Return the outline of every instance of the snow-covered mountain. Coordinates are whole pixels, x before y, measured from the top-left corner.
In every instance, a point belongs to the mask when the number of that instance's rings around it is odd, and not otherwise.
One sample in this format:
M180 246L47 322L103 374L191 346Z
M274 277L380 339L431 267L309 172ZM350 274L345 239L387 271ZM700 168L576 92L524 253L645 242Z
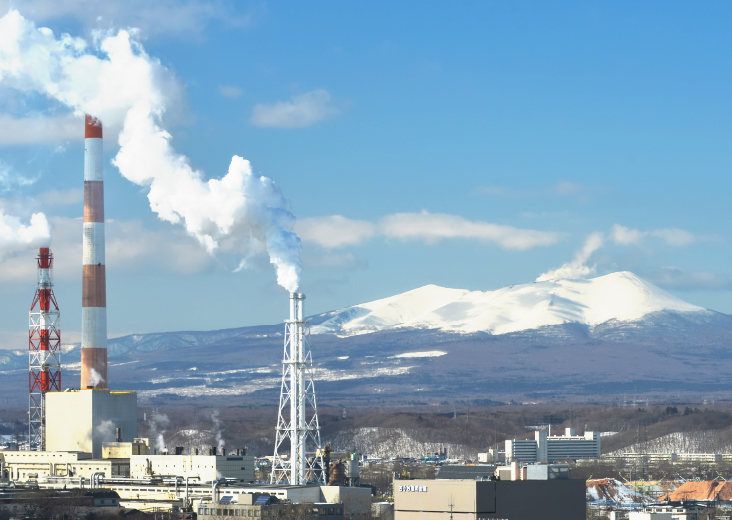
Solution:
M634 322L654 312L669 311L676 313L713 313L675 297L630 272L617 272L592 279L580 280L562 279L515 285L492 291L473 291L429 285L391 297L322 314L312 318L312 333L348 336L401 328L435 329L440 331L465 333L484 332L498 335L574 323L592 328L608 322Z

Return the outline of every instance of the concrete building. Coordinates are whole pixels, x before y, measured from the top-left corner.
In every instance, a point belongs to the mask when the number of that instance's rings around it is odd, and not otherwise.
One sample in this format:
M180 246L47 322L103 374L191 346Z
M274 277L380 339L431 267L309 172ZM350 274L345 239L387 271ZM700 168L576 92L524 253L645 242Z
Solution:
M513 520L582 520L586 519L585 481L559 479L555 480L513 481L494 480L490 481L446 480L394 480L394 520L446 520L506 518Z
M566 428L564 436L551 436L545 431L536 431L534 439L514 439L505 441L505 450L507 461L534 462L556 462L568 460L589 459L599 458L601 454L600 432L587 431L583 436L576 436L573 428Z
M237 495L237 501L224 501L217 503L202 503L196 511L199 518L209 520L217 520L224 516L250 517L305 518L316 520L344 519L344 508L342 504L328 503L309 503L297 504L281 502L275 497L269 495L255 494Z
M46 477L82 477L88 479L95 473L103 473L109 477L118 476L122 477L129 476L129 460L114 460L92 459L90 453L76 452L47 452L25 451L0 451L0 475L3 481L15 480L20 481L37 480Z
M87 389L83 390L67 390L63 392L47 392L46 397L46 417L47 423L46 446L48 451L66 451L91 453L93 458L100 459L102 455L102 445L106 442L114 442L116 438L116 429L120 428L120 441L131 442L137 437L137 396L135 391L117 391Z
M128 459L133 455L146 455L150 453L149 443L149 439L134 439L134 442L107 442L102 444L102 458L107 459Z
M478 463L501 463L505 462L506 456L505 451L500 451L494 448L490 448L483 452L478 452Z
M244 482L254 482L255 460L253 456L237 455L136 455L132 454L130 458L130 477L135 478L149 478L153 476L179 476L185 478L199 477L202 482L212 482L222 478L238 479Z

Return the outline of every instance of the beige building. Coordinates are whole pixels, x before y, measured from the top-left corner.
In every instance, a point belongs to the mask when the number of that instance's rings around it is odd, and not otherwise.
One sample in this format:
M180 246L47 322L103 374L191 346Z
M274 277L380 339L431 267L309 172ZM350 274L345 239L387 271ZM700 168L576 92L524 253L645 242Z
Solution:
M131 443L137 436L137 396L135 391L126 391L122 392L105 390L86 389L46 393L46 446L49 452L63 451L91 453L93 458L102 458L102 443L116 441L116 430L120 429L120 440Z
M128 461L122 461L91 459L91 453L75 452L0 451L0 473L3 481L14 480L20 481L37 480L48 476L63 477L79 477L88 478L95 473L103 473L107 476L125 476L125 467L129 466Z
M146 438L136 439L132 442L105 442L102 446L102 458L107 459L129 459L133 455L146 455L150 453L149 443L149 439Z
M586 520L585 480L558 480L509 481L500 480L486 481L464 480L394 480L394 520L471 520L500 518L516 520Z
M238 455L136 455L132 454L130 458L130 477L135 478L148 478L152 476L165 476L198 477L203 482L211 482L223 478L229 478L241 480L245 482L254 482L255 461L253 456Z

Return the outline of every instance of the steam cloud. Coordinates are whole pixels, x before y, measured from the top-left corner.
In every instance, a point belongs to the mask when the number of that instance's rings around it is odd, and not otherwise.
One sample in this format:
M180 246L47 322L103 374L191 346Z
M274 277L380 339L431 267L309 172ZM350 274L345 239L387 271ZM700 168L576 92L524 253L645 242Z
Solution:
M164 435L170 426L170 420L166 414L161 414L156 411L154 411L151 416L149 423L149 435L155 438L155 446L159 453L161 453L165 450L166 446Z
M219 418L219 414L218 410L214 410L211 416L212 423L213 423L215 438L219 450L225 447L222 435L223 431Z
M104 381L104 378L93 368L90 369L90 374L88 378L88 385L95 386Z
M581 279L595 272L596 266L590 266L586 265L591 255L603 245L604 241L603 233L595 232L588 236L581 250L577 252L574 259L570 262L564 264L555 270L551 270L539 276L536 280L536 282L559 279Z
M38 92L69 107L78 116L88 113L98 117L107 128L121 128L119 139L120 149L113 161L124 177L138 185L149 188L148 197L151 208L162 220L181 225L212 254L217 251L229 251L241 255L240 270L254 258L266 252L277 271L278 283L292 293L297 290L302 266L300 259L301 241L292 231L295 221L288 202L272 179L253 174L250 163L237 155L232 158L227 174L220 179L205 180L203 172L193 168L187 157L176 152L171 145L171 135L163 128L163 118L176 101L181 89L173 74L156 59L148 56L140 43L135 40L136 32L121 30L116 34L96 34L93 49L84 40L64 34L57 38L49 28L39 28L12 9L0 21L0 84L23 92Z
M102 442L111 442L116 440L116 431L115 424L110 420L105 420L100 423L94 430L94 436Z

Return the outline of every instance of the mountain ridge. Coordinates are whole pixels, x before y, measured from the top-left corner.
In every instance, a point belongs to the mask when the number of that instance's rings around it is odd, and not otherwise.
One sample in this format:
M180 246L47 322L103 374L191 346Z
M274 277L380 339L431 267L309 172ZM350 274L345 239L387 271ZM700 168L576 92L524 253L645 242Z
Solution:
M594 327L612 320L626 322L638 320L653 312L670 311L684 313L707 313L712 311L684 302L630 272L618 272L591 279L575 280L561 279L514 285L491 291L473 291L428 285L393 296L317 315L311 334L333 334L345 336L401 327L423 328L462 333L489 332L496 335L538 329L544 326L577 323Z

